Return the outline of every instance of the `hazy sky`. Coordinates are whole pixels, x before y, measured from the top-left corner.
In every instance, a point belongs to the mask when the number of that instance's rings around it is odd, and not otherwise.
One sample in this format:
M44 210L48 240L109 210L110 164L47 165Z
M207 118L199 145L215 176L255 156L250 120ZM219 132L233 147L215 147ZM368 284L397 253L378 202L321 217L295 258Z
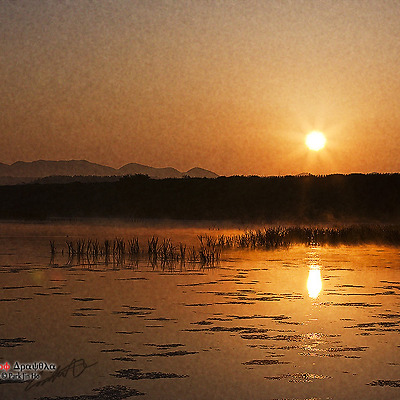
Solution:
M184 170L198 166L223 174L255 174L268 175L301 173L400 172L400 0L321 0L211 1L45 0L0 0L0 162L30 161L38 159L85 159L115 167L134 162L160 167L171 166ZM309 151L304 144L305 133L315 129L324 131L328 145L318 153Z

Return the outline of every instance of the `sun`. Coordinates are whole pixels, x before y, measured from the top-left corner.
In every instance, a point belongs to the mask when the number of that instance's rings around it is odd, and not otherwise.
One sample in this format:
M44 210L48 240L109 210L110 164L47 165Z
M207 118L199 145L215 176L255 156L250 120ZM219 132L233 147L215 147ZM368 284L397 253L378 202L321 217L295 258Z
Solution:
M319 131L312 131L307 135L306 140L306 144L310 150L317 151L321 150L325 145L326 143L326 139L323 133Z

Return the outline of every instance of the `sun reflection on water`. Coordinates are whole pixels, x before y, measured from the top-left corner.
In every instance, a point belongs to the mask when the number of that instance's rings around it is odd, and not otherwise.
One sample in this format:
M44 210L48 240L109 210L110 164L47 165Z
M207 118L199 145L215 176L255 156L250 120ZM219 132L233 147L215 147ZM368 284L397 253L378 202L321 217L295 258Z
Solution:
M317 269L313 268L309 270L308 280L307 281L307 285L308 293L310 298L316 299L320 293L322 289L322 281L321 272L319 268Z
M309 271L307 282L307 287L308 293L310 298L315 299L318 297L322 289L322 282L321 269L319 259L315 252L311 253L308 261Z

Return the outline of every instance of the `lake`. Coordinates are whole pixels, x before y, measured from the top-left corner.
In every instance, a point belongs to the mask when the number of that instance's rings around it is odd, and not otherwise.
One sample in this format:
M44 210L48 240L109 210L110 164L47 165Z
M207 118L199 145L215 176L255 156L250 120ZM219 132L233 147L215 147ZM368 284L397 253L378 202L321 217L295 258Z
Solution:
M1 274L0 319L0 399L58 399L90 400L135 398L159 399L400 399L400 248L379 245L323 247L297 245L275 250L226 249L222 252L220 261L212 265L198 262L154 262L145 256L103 259L68 255L66 241L91 238L99 240L138 237L141 246L146 247L148 238L154 235L197 247L197 235L237 234L241 229L233 226L220 227L210 224L134 223L113 221L81 222L58 221L51 223L0 223L0 270ZM40 379L25 379L21 372L40 374ZM50 254L50 239L55 242L55 255Z

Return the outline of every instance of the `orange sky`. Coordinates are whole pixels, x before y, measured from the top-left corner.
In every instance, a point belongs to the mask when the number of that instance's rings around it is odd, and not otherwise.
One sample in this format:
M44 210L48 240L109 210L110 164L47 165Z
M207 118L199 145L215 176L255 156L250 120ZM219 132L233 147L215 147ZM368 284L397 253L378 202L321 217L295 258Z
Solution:
M303 173L400 172L400 3L396 0L363 0L175 1L84 1L17 0L0 2L0 162L30 161L38 159L84 159L115 167L134 162L160 167L171 166L184 170L198 166L223 174L254 174L267 175ZM316 128L327 135L327 146L318 153L310 152L304 145L304 136Z

